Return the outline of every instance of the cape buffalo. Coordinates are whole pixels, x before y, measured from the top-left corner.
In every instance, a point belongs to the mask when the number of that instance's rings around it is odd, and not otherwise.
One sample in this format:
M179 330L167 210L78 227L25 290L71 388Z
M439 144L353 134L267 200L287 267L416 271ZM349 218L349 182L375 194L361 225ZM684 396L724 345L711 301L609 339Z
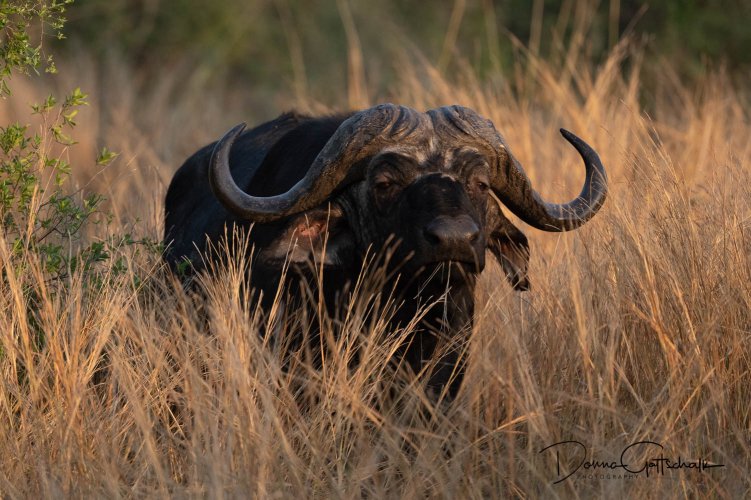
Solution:
M323 267L324 292L329 299L349 278L356 278L368 253L389 247L394 252L390 260L399 270L395 288L402 302L393 322L409 322L420 306L438 298L441 302L430 310L400 354L416 372L430 359L441 339L458 339L471 331L476 277L484 269L486 248L498 260L515 290L528 290L527 266L529 253L527 237L503 215L499 202L527 224L544 231L574 230L592 218L603 205L607 191L606 172L595 150L566 129L560 132L582 156L587 174L580 196L566 204L547 203L533 188L525 172L491 122L470 109L459 106L442 107L425 112L385 103L362 111L331 116L311 117L288 113L244 133L244 123L233 128L217 142L193 154L175 174L166 196L165 259L174 270L189 261L193 270L202 270L208 243L216 243L233 225L250 228L250 240L255 250L251 284L268 296L274 296L284 262L302 264L315 257ZM428 378L428 387L454 393L459 386L463 364L456 348L438 362Z

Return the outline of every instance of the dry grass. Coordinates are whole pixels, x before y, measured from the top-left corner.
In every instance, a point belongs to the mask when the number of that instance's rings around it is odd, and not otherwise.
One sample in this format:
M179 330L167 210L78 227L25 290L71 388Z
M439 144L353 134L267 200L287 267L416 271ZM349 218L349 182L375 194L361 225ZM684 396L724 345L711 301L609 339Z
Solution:
M256 333L264 318L242 300L245 285L239 266L221 271L221 279L209 282L206 301L193 302L164 272L155 255L126 254L130 272L99 292L84 289L78 276L70 279L69 293L55 295L46 290L44 274L31 256L21 274L7 269L8 246L0 241L0 381L0 490L5 497L131 496L396 497L600 496L605 497L742 497L751 495L751 128L747 104L720 73L689 89L666 72L658 88L642 89L638 56L621 44L602 67L594 68L571 57L559 65L532 57L516 73L517 93L503 80L492 85L472 79L470 70L449 81L428 64L409 64L388 95L356 94L372 102L392 100L421 109L458 102L492 118L544 196L557 201L572 197L582 179L581 161L556 131L563 125L595 145L609 170L612 193L602 213L575 234L545 234L530 229L532 291L519 296L508 287L497 266L485 270L478 292L479 309L466 382L458 399L448 407L434 408L414 382L401 390L399 401L374 401L392 375L385 363L400 334L363 320L371 298L367 284L344 324L325 327L334 352L317 371L296 360L283 371L278 346L264 343ZM159 238L164 187L182 159L239 119L255 119L229 103L242 93L201 92L201 83L166 79L141 95L126 71L97 82L94 69L81 64L72 74L94 96L75 136L83 143L69 152L74 165L88 165L102 143L123 153L113 172L79 171L79 181L108 194L119 226L140 218L139 234ZM630 479L590 479L585 471L556 486L554 454L538 452L549 444L570 438L587 444L591 458L617 460L624 445L644 439L663 443L666 456L723 463L723 469L673 471ZM31 102L45 90L21 83L15 102ZM31 328L26 307L30 289L40 296L34 312L39 329ZM359 368L346 368L355 341L365 346ZM6 100L0 110L2 124L24 114ZM639 98L648 91L655 108L649 117ZM656 453L642 449L632 461L641 463ZM132 286L131 274L147 277L138 290ZM288 325L269 325L283 337ZM95 374L103 364L109 366L105 378ZM305 101L303 108L320 109L321 105Z

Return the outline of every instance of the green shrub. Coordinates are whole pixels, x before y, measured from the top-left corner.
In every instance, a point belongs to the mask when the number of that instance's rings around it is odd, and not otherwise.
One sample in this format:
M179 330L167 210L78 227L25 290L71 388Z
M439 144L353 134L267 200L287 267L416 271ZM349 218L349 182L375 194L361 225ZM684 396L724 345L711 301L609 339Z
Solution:
M83 237L90 226L110 219L100 208L103 197L96 193L83 194L80 190L71 189L71 174L73 166L66 160L66 149L76 145L72 135L78 110L87 104L87 95L77 88L61 101L50 95L41 103L32 105L32 110L41 123L38 127L17 123L0 126L0 216L2 220L3 240L8 245L15 269L22 269L27 261L24 257L30 253L38 256L48 281L55 282L75 271L89 272L98 263L105 263L106 272L122 270L123 262L114 257L116 249L136 243L129 235L109 235L104 240L85 242ZM37 75L42 68L47 72L56 72L52 57L43 52L45 37L63 38L64 12L72 0L25 0L10 2L0 0L0 88L5 99L10 98L12 91L10 81L15 73ZM118 155L104 147L94 161L103 168ZM101 278L91 273L91 282L101 283Z

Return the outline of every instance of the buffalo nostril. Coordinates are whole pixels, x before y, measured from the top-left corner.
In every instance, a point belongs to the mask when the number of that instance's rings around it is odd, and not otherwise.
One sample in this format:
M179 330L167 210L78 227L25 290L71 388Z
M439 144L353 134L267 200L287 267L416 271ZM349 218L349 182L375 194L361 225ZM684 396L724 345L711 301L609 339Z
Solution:
M423 233L425 240L429 243L433 245L437 245L441 243L442 239L442 235L441 231L434 227L428 225L423 229Z
M468 216L451 217L445 216L439 216L434 219L423 228L423 233L426 241L431 244L437 246L448 246L466 243L475 243L481 234L478 225Z

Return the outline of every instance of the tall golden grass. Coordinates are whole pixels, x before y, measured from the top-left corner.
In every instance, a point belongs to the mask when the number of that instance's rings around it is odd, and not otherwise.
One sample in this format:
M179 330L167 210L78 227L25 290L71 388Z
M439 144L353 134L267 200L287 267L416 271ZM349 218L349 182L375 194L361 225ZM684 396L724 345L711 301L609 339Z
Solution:
M257 335L263 323L281 340L294 325L278 321L284 302L268 317L243 300L247 285L242 262L234 262L207 281L205 298L190 297L165 271L157 255L142 252L124 252L129 271L104 289L89 290L78 273L70 277L65 294L51 293L41 264L30 254L22 271L9 268L9 244L0 240L0 492L6 497L230 496L351 498L370 497L742 497L751 495L751 126L747 101L720 71L689 87L667 65L657 85L643 87L639 53L623 41L601 66L592 65L574 52L557 64L523 52L517 73L481 82L468 67L449 78L426 62L403 56L399 78L383 96L350 89L358 101L394 101L422 109L459 102L492 119L544 197L557 201L572 198L583 180L580 159L556 131L560 126L574 131L597 149L609 172L611 189L607 205L593 221L574 233L556 234L530 231L532 292L513 293L496 265L486 269L479 284L477 323L469 347L470 364L458 399L436 407L414 380L405 379L396 394L383 388L393 376L387 361L404 331L390 332L365 311L374 305L372 279L366 276L346 318L338 324L320 317L330 350L319 370L296 358L284 367L280 345ZM220 96L200 84L166 78L141 94L126 70L103 78L82 57L69 78L92 92L91 108L75 132L81 144L66 152L74 165L87 165L102 143L122 153L112 172L79 169L79 184L108 194L117 230L139 218L138 235L160 238L163 196L172 174L186 156L253 112L227 103L253 89L237 89ZM645 439L663 444L665 457L725 464L702 472L690 468L622 479L623 470L583 470L557 485L555 454L541 449L563 440L577 440L589 447L588 460L618 460L625 445ZM35 101L49 89L17 80L15 100L0 102L0 123L27 119L16 103ZM319 110L327 107L307 98L279 106ZM635 469L658 451L642 448L631 457ZM359 366L348 366L356 345L361 345ZM39 297L30 314L29 289Z

